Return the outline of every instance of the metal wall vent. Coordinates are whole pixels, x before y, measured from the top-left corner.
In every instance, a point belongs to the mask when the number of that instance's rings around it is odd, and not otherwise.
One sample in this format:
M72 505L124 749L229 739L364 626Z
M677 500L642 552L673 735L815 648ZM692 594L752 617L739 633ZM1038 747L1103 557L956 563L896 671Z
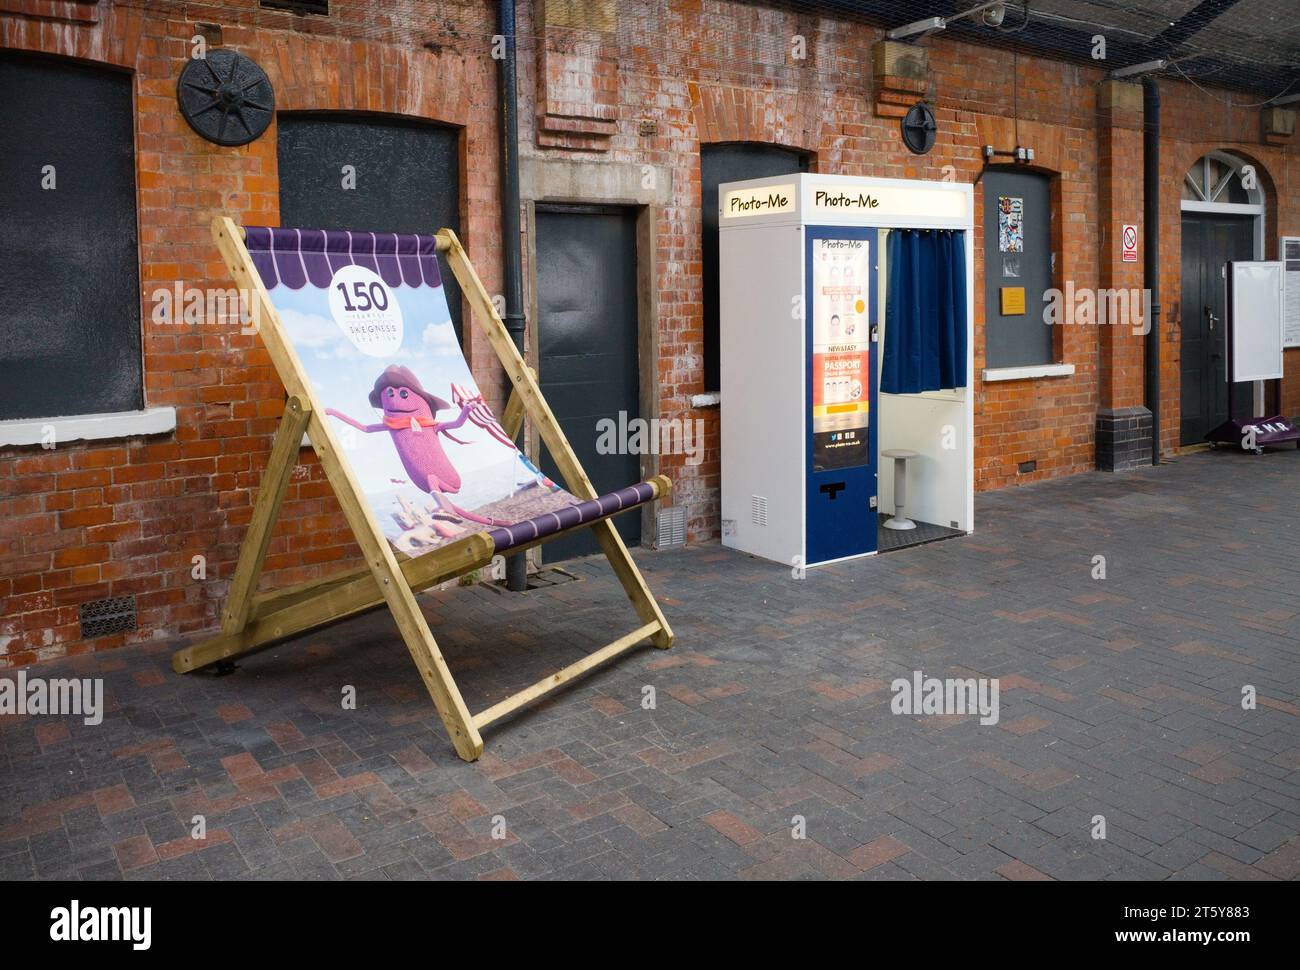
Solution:
M658 511L657 516L657 548L667 548L685 545L687 532L687 508L683 506L675 506Z
M757 495L751 495L751 516L753 524L760 526L766 527L768 523L768 501L766 497Z
M261 6L269 8L282 9L301 14L329 15L328 0L261 0Z
M81 639L91 639L116 633L136 630L137 626L136 605L134 596L122 596L91 601L81 604L79 609L80 615Z

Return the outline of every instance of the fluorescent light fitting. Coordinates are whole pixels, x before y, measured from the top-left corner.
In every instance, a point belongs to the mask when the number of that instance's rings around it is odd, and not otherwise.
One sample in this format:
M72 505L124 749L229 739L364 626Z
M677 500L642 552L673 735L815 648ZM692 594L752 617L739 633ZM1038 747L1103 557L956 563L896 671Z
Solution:
M937 31L945 29L946 25L945 19L941 17L932 17L910 23L887 32L886 37L891 40L899 40L918 35L924 36Z
M1118 79L1162 70L1167 67L1168 63L1167 59L1158 59L1111 71L1108 76L1111 79Z

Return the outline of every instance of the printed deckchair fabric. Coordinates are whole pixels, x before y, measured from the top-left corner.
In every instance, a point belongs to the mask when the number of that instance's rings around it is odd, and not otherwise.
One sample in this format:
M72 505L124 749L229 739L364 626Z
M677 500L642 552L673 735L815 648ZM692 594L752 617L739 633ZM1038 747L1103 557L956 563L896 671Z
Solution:
M485 403L460 350L442 285L433 236L248 227L244 242L312 385L336 427L342 447L387 538L399 552L414 556L426 553L470 532L487 531L498 552L648 501L654 489L645 482L585 503L549 480L519 451Z
M248 227L220 217L213 220L213 236L238 286L253 294L258 330L289 396L231 584L219 637L175 653L172 667L182 673L221 663L315 628L387 603L460 756L471 761L483 751L479 729L647 639L662 649L671 646L672 631L608 518L667 495L672 485L662 475L606 495L596 495L453 232L425 235ZM498 553L531 547L565 531L589 526L643 623L638 629L476 715L470 715L412 593L482 567ZM261 567L305 430L368 563L366 567L277 592L256 593ZM504 427L488 408L459 348L442 284L437 254L444 253L514 388ZM531 419L570 489L549 480L512 442L525 414Z

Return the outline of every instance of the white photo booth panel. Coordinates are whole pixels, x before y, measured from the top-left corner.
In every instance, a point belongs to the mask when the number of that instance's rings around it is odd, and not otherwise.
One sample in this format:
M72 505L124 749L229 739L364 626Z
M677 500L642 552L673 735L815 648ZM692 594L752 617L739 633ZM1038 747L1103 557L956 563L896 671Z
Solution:
M973 189L965 184L801 174L723 184L719 190L722 510L724 544L783 564L815 565L809 546L809 524L818 507L810 492L809 389L811 345L805 317L816 310L807 260L811 240L870 229L870 260L876 280L869 319L883 331L886 290L886 230L893 228L957 229L965 233L967 387L902 395L878 394L881 342L872 343L870 434L871 493L878 497L879 512L892 512L892 463L879 464L879 451L903 447L920 453L908 466L908 516L966 531L973 531L973 246ZM869 554L875 550L876 508L860 510L872 536L869 546L849 555Z

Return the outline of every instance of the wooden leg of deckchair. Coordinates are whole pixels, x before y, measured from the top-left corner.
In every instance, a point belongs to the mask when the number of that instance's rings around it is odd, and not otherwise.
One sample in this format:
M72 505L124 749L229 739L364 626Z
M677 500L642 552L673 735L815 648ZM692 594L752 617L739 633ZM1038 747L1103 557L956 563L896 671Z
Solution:
M299 397L293 396L287 402L274 441L271 455L262 478L249 527L241 548L222 619L222 634L229 636L238 634L246 625L275 523L295 465L304 432L311 413Z
M444 228L438 232L439 250L444 253L490 343L497 354L513 387L512 398L517 398L533 423L556 464L569 490L580 499L590 500L598 496L540 390L536 376L524 363L459 240L453 231ZM592 525L596 538L644 624L658 622L661 627L651 640L655 645L666 649L672 645L672 633L657 604L610 521L606 519Z
M386 603L385 599L369 567L363 566L315 582L255 596L247 624L235 633L225 633L181 649L172 656L172 667L178 673L187 673L224 660L233 660L275 643L368 611ZM474 533L426 555L402 563L402 573L413 592L487 565L493 555L493 542L483 533Z
M381 567L375 573L385 587L389 606L407 647L417 667L457 753L463 760L471 762L479 758L483 750L483 740L459 691L413 594L398 572L391 572L392 583L382 574L390 571Z
M525 413L525 407L522 398L517 391L511 391L501 418L501 425L506 434L512 440L516 438L523 424ZM529 366L528 370L536 378L536 372Z
M339 441L325 420L272 300L254 266L240 230L229 217L216 217L212 220L213 238L237 285L254 295L262 340L287 391L311 410L308 427L311 443L376 582L397 623L403 639L421 675L458 754L465 760L474 760L481 754L483 745L477 729L418 606L416 599L374 514L363 502L361 485L339 450Z
M349 468L333 449L333 437L328 435L318 415L313 414L308 432L322 465L375 579L457 752L463 760L474 761L482 754L483 741L407 581L388 542L360 499L362 493Z
M662 649L670 648L673 641L673 634L658 604L633 561L627 548L610 519L605 519L592 525L593 533L642 622L646 624L658 623L658 630L650 637L653 645Z

